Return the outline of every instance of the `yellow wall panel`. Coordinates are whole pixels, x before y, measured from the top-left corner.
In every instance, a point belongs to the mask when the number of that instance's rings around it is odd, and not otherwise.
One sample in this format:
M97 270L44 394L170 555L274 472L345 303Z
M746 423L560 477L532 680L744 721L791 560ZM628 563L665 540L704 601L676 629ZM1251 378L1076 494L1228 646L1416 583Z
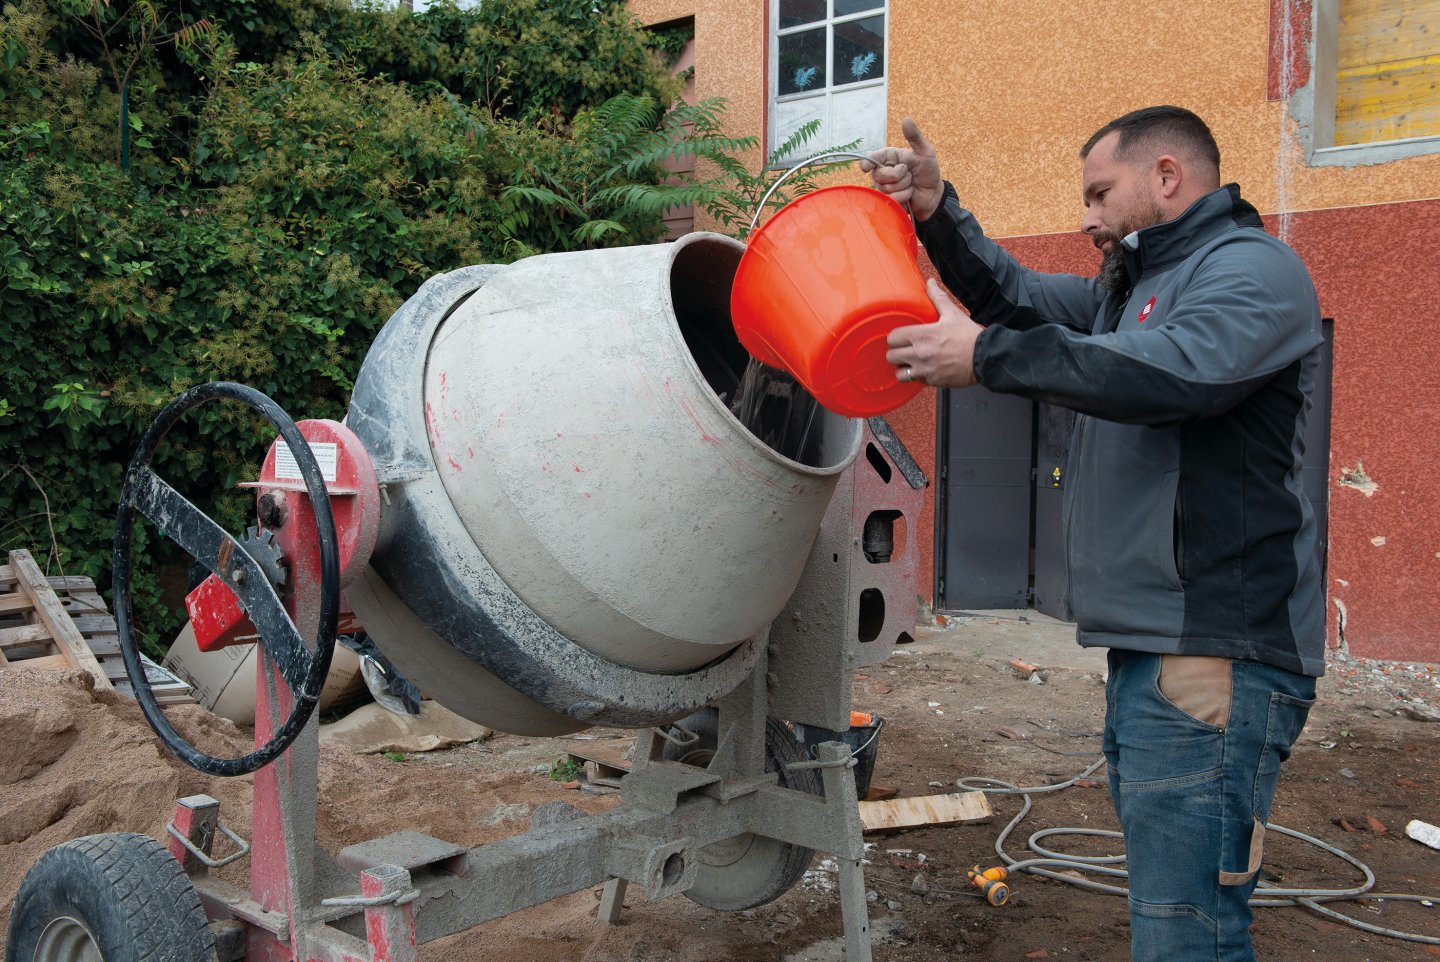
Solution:
M1440 54L1405 62L1341 71L1338 76L1335 144L1342 145L1440 135Z
M1440 0L1341 0L1337 60L1340 69L1415 59L1440 53Z

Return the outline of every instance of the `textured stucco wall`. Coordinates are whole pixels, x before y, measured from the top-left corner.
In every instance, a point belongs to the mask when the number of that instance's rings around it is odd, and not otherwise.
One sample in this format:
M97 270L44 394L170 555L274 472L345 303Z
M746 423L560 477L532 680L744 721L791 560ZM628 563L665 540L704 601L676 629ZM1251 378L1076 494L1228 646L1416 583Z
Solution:
M1347 643L1359 654L1440 660L1440 619L1432 600L1440 575L1440 494L1428 457L1440 448L1440 155L1350 166L1307 166L1307 127L1315 78L1309 61L1311 0L1204 0L1160 10L1109 0L1056 4L1046 0L890 0L888 139L899 143L901 117L914 116L937 147L945 174L990 234L1035 269L1093 273L1098 258L1076 230L1081 215L1079 147L1097 127L1131 108L1169 102L1193 109L1210 123L1222 150L1224 179L1237 181L1278 232L1277 212L1288 214L1287 236L1308 262L1336 334L1331 444L1330 621L1332 633L1343 624ZM631 7L645 23L695 16L700 96L727 96L732 134L765 134L766 0L632 0ZM889 418L929 476L935 478L935 393L927 391ZM932 595L933 509L921 522L922 595ZM1377 487L1372 495L1336 482L1361 466ZM1291 55L1285 68L1287 20Z
M693 17L695 33L695 96L701 100L719 96L728 100L725 115L728 132L735 136L757 135L764 139L766 87L764 80L766 31L765 5L761 2L737 3L709 0L630 0L628 7L641 23L654 26ZM695 213L695 228L712 230L715 226L702 211ZM749 161L752 170L759 168L764 156L763 147L758 147Z
M899 119L911 114L935 143L944 171L992 235L1002 237L1072 230L1081 218L1078 148L1100 125L1130 109L1157 103L1173 103L1193 109L1210 123L1222 148L1224 178L1238 181L1261 211L1317 209L1440 197L1440 155L1369 166L1309 168L1304 164L1304 134L1286 112L1287 102L1266 98L1271 72L1271 5L1208 0L1145 14L1133 4L1106 0L1054 5L1047 0L993 0L964 4L891 0L890 140L900 140Z
M1329 482L1329 622L1354 652L1371 657L1440 661L1440 607L1435 603L1440 580L1440 399L1440 200L1315 211L1292 218L1288 238L1312 271L1324 315L1333 318L1335 338Z

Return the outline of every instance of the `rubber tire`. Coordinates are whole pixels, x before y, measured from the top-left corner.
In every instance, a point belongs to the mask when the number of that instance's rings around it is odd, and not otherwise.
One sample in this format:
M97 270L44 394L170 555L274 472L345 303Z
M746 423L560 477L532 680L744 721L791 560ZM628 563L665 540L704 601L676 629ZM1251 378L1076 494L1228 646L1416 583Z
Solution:
M763 905L781 896L797 883L811 863L814 853L811 849L758 835L750 835L745 853L729 864L713 865L701 860L694 885L684 893L692 902L717 911L739 911ZM785 765L805 759L792 731L782 722L772 718L765 721L765 771L778 773L779 786L820 796L822 787L816 770L787 771ZM719 719L717 709L707 708L673 724L699 735L699 742L682 748L667 742L663 755L666 759L706 767L718 743Z
M38 938L54 919L69 916L85 926L106 962L217 962L216 947L198 896L182 868L165 847L149 837L133 833L112 833L82 837L49 849L28 871L15 898L8 928L5 962L33 962Z

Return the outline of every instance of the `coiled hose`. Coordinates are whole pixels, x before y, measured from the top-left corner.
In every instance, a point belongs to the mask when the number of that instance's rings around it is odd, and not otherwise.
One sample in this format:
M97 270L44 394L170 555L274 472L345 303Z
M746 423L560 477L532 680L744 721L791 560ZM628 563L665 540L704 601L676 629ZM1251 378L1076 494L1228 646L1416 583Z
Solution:
M1081 835L1123 839L1120 831L1083 828L1048 828L1032 834L1026 846L1040 857L1018 860L1005 852L1005 842L1034 806L1031 796L1065 789L1095 773L1107 763L1103 756L1073 778L1055 785L1022 787L993 778L973 776L956 780L959 788L991 794L1019 795L1024 799L1020 812L1006 825L995 841L995 851L1012 873L1022 871L1074 885L1087 890L1117 895L1129 895L1123 884L1111 884L1064 874L1060 870L1085 872L1123 880L1129 878L1126 869L1115 867L1125 861L1126 855L1089 856L1067 855L1048 849L1040 842L1052 836ZM1440 945L1440 937L1399 931L1358 920L1326 907L1324 903L1364 898L1379 901L1440 902L1440 896L1426 896L1398 893L1372 893L1376 879L1370 868L1349 854L1310 835L1267 822L1267 830L1312 844L1354 866L1365 877L1362 884L1349 888L1323 889L1282 888L1261 883L1249 902L1251 906L1301 906L1333 920L1370 933L1427 945Z

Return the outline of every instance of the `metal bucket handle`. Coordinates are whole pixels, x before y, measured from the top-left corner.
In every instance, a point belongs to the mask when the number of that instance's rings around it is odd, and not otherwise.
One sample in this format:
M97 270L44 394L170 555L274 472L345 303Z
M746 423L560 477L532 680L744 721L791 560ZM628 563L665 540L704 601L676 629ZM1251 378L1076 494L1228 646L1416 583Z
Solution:
M762 197L750 223L749 229L752 234L759 218L771 196L785 180L802 168L825 159L842 157L874 163L868 155L849 151L833 151L815 155L800 161L784 172L770 187ZM910 211L909 204L905 203L906 211Z

